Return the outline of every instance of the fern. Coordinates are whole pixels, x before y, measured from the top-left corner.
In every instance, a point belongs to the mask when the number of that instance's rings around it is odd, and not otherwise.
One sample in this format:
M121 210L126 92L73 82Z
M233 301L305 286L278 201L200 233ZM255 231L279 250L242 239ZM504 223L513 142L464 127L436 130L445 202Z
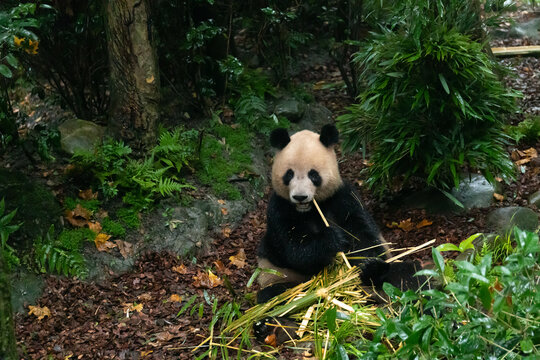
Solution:
M158 190L161 195L165 197L165 196L169 196L173 194L175 192L179 192L183 189L187 187L191 187L190 185L177 182L170 178L160 178L159 181L158 186Z
M52 244L44 244L38 241L35 245L36 260L39 270L44 273L46 272L59 274L66 276L75 276L83 279L87 274L86 262L80 253L67 251L60 248Z

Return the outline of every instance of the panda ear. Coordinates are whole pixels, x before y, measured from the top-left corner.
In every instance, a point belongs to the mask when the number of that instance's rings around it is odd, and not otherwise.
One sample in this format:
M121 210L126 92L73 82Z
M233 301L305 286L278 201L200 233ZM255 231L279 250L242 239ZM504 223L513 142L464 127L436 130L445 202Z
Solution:
M270 142L271 146L277 148L281 150L282 149L290 142L290 138L288 133L286 129L282 128L278 128L274 130L273 130L270 135Z
M339 139L339 133L335 125L332 124L328 124L323 126L321 130L320 136L320 140L324 146L329 147L333 145L338 143Z

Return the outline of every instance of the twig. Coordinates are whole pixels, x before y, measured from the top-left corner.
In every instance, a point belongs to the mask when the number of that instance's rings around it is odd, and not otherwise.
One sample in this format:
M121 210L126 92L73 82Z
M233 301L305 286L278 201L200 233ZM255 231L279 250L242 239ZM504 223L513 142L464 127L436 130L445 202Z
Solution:
M313 200L313 204L314 202L315 206L319 213L327 228L328 227L330 226L324 215L321 210L316 200L314 198Z
M423 248L433 244L436 240L437 239L433 239L419 246L413 248L400 254L395 256L391 258L386 260L387 263L389 263L393 262L398 259L410 254L418 251Z

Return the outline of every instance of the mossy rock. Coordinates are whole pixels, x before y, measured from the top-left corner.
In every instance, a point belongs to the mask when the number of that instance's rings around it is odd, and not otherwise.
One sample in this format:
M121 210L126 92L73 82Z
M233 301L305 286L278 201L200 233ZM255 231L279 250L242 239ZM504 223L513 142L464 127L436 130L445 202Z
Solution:
M61 207L57 200L50 190L19 172L0 169L0 199L5 198L7 213L17 208L17 212L13 220L13 224L22 223L22 227L10 236L10 243L19 249L29 249L37 237L45 234L51 225L55 225L56 230L60 228Z

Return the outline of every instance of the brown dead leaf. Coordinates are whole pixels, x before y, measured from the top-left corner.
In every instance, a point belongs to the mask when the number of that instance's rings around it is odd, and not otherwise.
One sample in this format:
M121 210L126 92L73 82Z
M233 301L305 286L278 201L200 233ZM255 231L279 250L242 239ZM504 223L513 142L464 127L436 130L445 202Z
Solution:
M536 149L532 147L528 149L523 151L517 150L511 154L511 156L517 166L522 165L527 163L538 156L537 150ZM517 152L518 158L517 160L515 155Z
M115 240L114 242L117 246L123 258L126 259L133 253L133 244L122 240Z
M169 298L169 302L180 302L182 301L182 297L180 295L176 294L172 294Z
M73 216L75 217L82 218L88 220L91 218L92 214L93 213L89 210L85 208L80 204L77 204L77 205L73 211Z
M232 256L229 257L230 260L232 265L234 265L238 268L244 268L246 264L245 261L246 261L246 257L245 252L243 248L241 248L236 255Z
M91 230L95 233L100 233L102 229L102 227L100 223L96 221L90 221L89 223L88 221L88 226L90 230Z
M189 272L184 264L180 264L182 265L172 267L172 270L180 274L186 274Z
M228 212L227 208L221 208L221 211L222 215L226 216L228 213Z
M45 307L33 306L29 305L28 308L29 310L28 315L35 315L38 319L40 321L46 316L51 317L51 313L48 307L46 305Z
M424 219L416 225L416 229L421 229L421 228L429 226L433 224L433 222L426 219Z
M144 293L142 294L137 296L137 299L141 301L151 301L153 298L151 293Z
M167 331L163 331L155 334L157 340L163 342L167 342L175 337L174 335Z
M224 237L229 238L232 231L229 227L226 227L222 229L222 234Z
M200 272L195 276L193 278L194 282L193 283L194 286L198 288L214 288L218 286L222 285L222 280L214 274L209 270L206 272Z
M264 343L271 346L276 347L278 346L277 341L277 339L275 333L273 333L269 335L264 339Z
M401 221L397 227L401 229L406 232L408 232L415 228L413 221L412 223L411 218L408 218L408 219Z
M227 275L231 275L232 273L232 271L227 268L220 259L214 262L217 272L223 274Z
M499 201L503 201L504 200L504 196L500 194L496 193L493 193L493 197L497 200Z
M97 193L93 193L92 189L88 189L84 190L80 190L78 195L80 199L87 200L97 199L98 195Z
M221 199L218 199L217 202L221 205L225 205L226 201Z
M364 159L363 161L362 159L362 164L368 167L371 167L373 164L373 162L371 162L366 159Z
M112 236L104 233L99 233L94 240L96 247L98 251L103 252L103 251L107 252L111 249L117 246L117 245L109 241L108 241L111 237Z

